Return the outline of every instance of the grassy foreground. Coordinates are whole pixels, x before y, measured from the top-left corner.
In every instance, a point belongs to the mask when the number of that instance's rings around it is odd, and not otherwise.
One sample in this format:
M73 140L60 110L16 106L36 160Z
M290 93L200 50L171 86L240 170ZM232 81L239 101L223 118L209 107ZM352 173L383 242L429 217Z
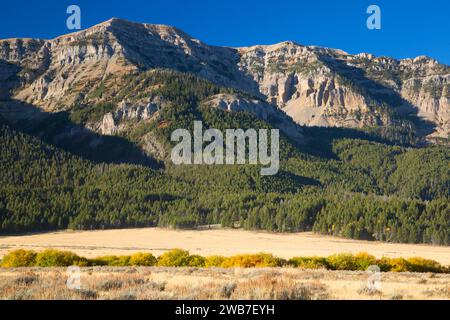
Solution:
M46 268L34 267L30 268L8 269L4 268L0 269L0 299L89 300L106 300L110 299L131 300L189 300L208 299L253 300L273 300L382 299L400 300L405 299L450 299L450 275L429 273L383 273L381 277L381 287L375 291L367 285L369 276L367 272L355 271L305 270L291 268L191 268L145 267L81 267L80 289L71 289L66 285L70 275L65 268Z
M286 260L267 253L238 255L229 257L219 256L213 256L205 257L197 255L190 255L187 250L175 249L156 257L150 253L138 253L128 256L106 256L90 259L79 256L73 252L50 249L39 252L20 249L9 252L0 262L0 266L4 268L39 267L57 267L80 266L84 267L91 266L112 266L119 267L136 266L181 267L214 268L212 267L227 268L274 268L281 267L307 269L317 269L355 271L366 271L370 266L377 265L381 271L386 272L450 273L450 266L444 266L433 260L416 257L406 259L402 258L389 258L385 257L378 259L368 253L348 254L338 254L327 257L296 257Z

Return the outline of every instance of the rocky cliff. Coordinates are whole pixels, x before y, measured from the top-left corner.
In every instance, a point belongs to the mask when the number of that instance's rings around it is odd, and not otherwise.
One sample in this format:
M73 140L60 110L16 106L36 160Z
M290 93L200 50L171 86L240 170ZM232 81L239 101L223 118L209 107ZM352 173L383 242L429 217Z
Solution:
M49 40L21 39L0 40L0 100L13 99L29 103L49 112L69 110L75 107L95 105L100 101L111 100L122 86L124 77L136 77L142 72L154 69L169 69L193 74L219 85L237 89L253 97L255 101L244 101L242 97L218 96L211 99L212 104L219 107L261 113L263 107L277 106L299 124L311 126L332 126L353 127L406 125L414 127L420 134L430 137L448 137L450 133L450 68L428 57L401 60L364 54L353 55L339 50L300 45L292 42L284 42L276 45L233 48L209 46L179 30L168 26L135 23L118 19L112 19L86 30ZM107 110L97 122L88 126L104 134L113 134L118 131L122 120L148 120L161 107L162 101L144 100L130 102L130 96L139 95L136 91L123 100L115 100L112 110Z
M450 88L450 68L430 58L420 57L413 59L398 60L366 54L351 55L339 50L304 46L291 42L286 42L275 45L244 48L239 49L241 56L239 65L241 70L252 77L258 83L261 93L265 95L268 101L277 105L290 115L299 123L308 125L356 127L384 125L392 125L395 118L417 117L429 122L434 126L433 135L448 137L449 132Z

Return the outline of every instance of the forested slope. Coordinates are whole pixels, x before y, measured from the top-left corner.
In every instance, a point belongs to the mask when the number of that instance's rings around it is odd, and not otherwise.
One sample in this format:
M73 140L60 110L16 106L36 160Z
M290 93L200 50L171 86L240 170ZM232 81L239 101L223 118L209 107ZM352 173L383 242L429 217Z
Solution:
M308 150L315 145L324 145L319 137L311 137L307 146L296 146L284 137L280 174L273 177L261 177L258 167L246 165L226 166L175 166L168 164L162 169L157 170L141 165L119 164L89 161L62 150L25 133L18 132L3 121L1 126L0 163L0 224L2 233L10 233L67 228L81 229L162 226L189 228L204 224L220 224L224 226L284 232L312 230L323 233L354 238L400 242L420 242L442 244L450 244L449 150L445 147L409 148L360 139L336 137L332 142L326 156L311 154ZM187 119L202 118L210 126L228 126L245 127L250 125L271 126L246 113L228 113L195 105L187 106L182 111ZM164 120L177 121L176 115L169 110L162 116ZM156 132L166 138L170 131L160 128Z

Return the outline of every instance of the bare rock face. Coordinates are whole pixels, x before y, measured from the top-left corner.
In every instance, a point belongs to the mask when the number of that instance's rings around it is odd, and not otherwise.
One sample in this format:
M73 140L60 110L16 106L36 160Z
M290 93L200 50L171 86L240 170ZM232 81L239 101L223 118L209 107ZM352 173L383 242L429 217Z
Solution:
M247 98L242 96L231 94L219 94L214 96L213 96L205 102L208 106L218 108L227 111L233 112L243 111L252 113L256 115L259 119L267 120L269 116L275 113L274 107L260 100Z
M230 112L248 112L253 114L258 118L264 120L270 120L275 121L278 125L277 127L284 133L295 141L299 142L303 140L303 136L301 128L297 125L294 122L290 117L285 114L278 111L276 107L257 99L251 99L239 95L229 94L218 94L205 101L204 104L209 107L221 109Z
M20 39L16 38L14 39L1 40L0 45L0 59L6 61L13 63L15 62L20 63L29 67L29 68L39 66L39 62L46 59L46 49L44 46L46 42L44 40L32 39Z
M123 49L118 43L112 33L108 32L109 23L104 23L86 30L47 41L37 40L40 45L29 46L28 50L18 50L24 53L24 59L20 59L20 55L11 53L12 44L7 51L0 50L0 57L10 51L9 56L13 56L14 60L9 59L6 61L18 61L23 69L22 86L14 90L14 98L42 107L45 111L58 111L63 110L76 102L82 89L92 87L96 82L100 81L110 74L127 73L137 68L125 61ZM5 41L0 42L0 48L5 47ZM39 61L30 63L33 59Z
M409 79L405 82L401 89L402 96L412 105L418 107L418 115L422 118L436 125L434 136L443 137L448 137L450 133L450 74L445 75L429 75L422 77L417 77Z
M18 64L23 70L21 75L22 85L14 91L14 98L41 106L48 111L56 111L63 110L85 96L94 85L112 75L128 74L134 71L162 68L174 69L178 71L194 73L207 79L225 86L244 87L249 88L250 84L238 70L236 63L239 57L235 49L208 46L175 28L161 25L140 24L118 19L113 19L79 32L62 36L52 40L16 39L0 41L0 61Z
M304 46L291 42L285 42L275 45L240 48L241 59L239 65L242 71L250 76L259 84L260 92L265 95L268 101L279 106L299 124L318 126L334 126L357 127L392 124L392 112L398 116L414 114L434 124L436 129L433 135L447 137L449 133L449 110L450 68L426 57L420 57L413 59L398 60L366 54L351 55L339 50ZM382 111L386 106L391 109L391 114Z
M264 117L263 108L276 106L287 114L298 124L310 126L332 126L355 127L393 125L400 119L415 117L434 127L427 135L434 137L448 137L450 133L450 68L428 57L400 60L363 53L354 55L338 50L300 45L293 42L285 42L274 45L242 48L230 48L209 46L179 30L168 26L135 23L118 19L112 19L88 29L49 40L23 39L0 40L0 99L13 99L35 105L45 111L52 112L68 110L78 105L95 105L106 90L113 98L114 89L121 86L121 76L138 76L141 72L159 68L191 73L220 85L239 89L255 97L254 102L242 97L217 97L212 103L218 107L233 110L244 109ZM121 122L130 120L143 121L152 116L155 108L150 102L122 100L116 106L116 110L104 116L100 124L89 124L103 134L113 134L121 130ZM98 83L105 83L103 90L99 90Z
M118 125L116 122L112 113L108 113L105 115L104 116L99 129L101 133L105 135L112 135L116 132L118 131Z
M96 129L104 135L113 135L125 127L126 122L131 121L139 122L149 120L166 104L161 98L158 97L149 101L144 101L132 102L122 101L114 112L105 114L101 122Z

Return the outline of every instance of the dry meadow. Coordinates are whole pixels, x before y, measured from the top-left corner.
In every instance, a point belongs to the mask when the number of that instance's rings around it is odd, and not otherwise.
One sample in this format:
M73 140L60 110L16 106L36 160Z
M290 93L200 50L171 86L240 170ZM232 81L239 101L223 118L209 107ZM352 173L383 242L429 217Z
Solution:
M266 252L285 259L297 256L328 256L333 254L367 252L378 258L384 257L397 258L421 257L434 260L444 265L450 265L450 247L425 245L382 243L339 238L308 233L280 234L239 230L216 229L212 230L190 230L186 231L155 228L133 229L94 231L66 231L17 236L0 237L0 257L12 250L20 248L40 251L49 248L72 251L81 256L90 258L107 255L128 255L137 252L147 252L158 255L175 248L181 248L187 250L192 254L196 254L204 256L217 255L230 256L238 254L252 254L262 252Z
M69 289L66 282L70 274L65 268L0 269L0 299L48 299L107 300L111 299L130 300L150 299L155 300L166 299L173 300L182 299L195 300L200 299L227 300L242 299L246 300L263 299L302 300L331 299L398 299L450 299L450 274L388 273L383 273L381 277L381 290L372 290L367 286L368 276L366 272L310 270L270 268L265 269L177 268L147 267L89 267L81 269L80 285L79 289Z

